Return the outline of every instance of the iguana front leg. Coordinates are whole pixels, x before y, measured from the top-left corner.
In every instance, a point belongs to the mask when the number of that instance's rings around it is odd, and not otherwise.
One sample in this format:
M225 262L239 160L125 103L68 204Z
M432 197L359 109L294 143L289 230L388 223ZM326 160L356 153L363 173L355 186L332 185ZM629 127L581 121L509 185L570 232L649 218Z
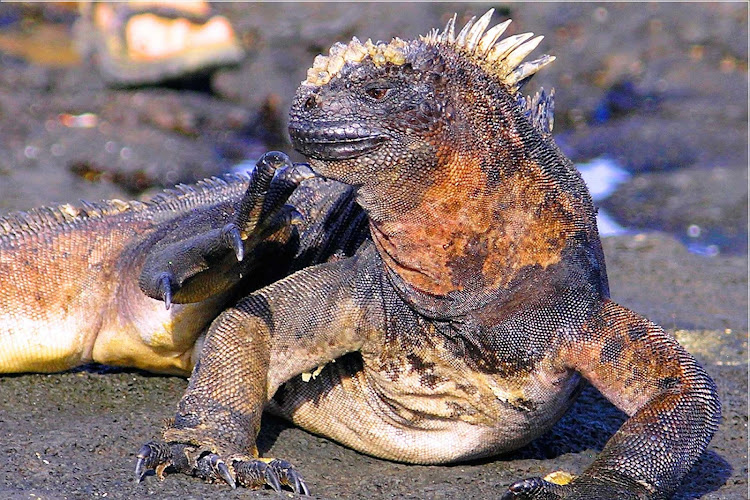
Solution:
M236 483L256 488L266 482L275 487L273 475L261 463L256 445L262 411L280 385L291 378L360 348L371 326L365 318L364 308L357 302L372 294L362 294L362 286L357 285L357 264L360 258L356 257L304 269L247 297L221 315L211 326L200 357L174 420L164 434L165 443L149 443L140 450L136 473L139 479L147 468L154 468L160 474L168 464L180 471L210 479L222 478L232 486ZM305 491L298 474L283 462L270 461L269 466L282 470L280 484L289 483L296 491Z
M176 227L149 251L139 278L139 286L148 296L164 301L168 310L172 302L181 303L199 302L227 290L264 263L260 254L276 252L291 238L292 229L290 223L295 215L293 208L284 204L290 195L302 181L315 175L305 164L293 165L287 155L279 152L268 152L260 157L252 174L245 195L237 202L231 221L220 227L202 227L211 221L197 220L193 223ZM244 258L250 252L254 253L252 258Z
M669 498L691 466L705 449L719 423L720 405L714 384L696 360L658 326L611 301L606 301L599 313L584 325L582 332L564 340L560 355L566 367L577 370L630 417L610 440L594 462L577 478L567 485L556 485L539 478L532 478L512 484L502 499L610 499L641 498L656 499Z

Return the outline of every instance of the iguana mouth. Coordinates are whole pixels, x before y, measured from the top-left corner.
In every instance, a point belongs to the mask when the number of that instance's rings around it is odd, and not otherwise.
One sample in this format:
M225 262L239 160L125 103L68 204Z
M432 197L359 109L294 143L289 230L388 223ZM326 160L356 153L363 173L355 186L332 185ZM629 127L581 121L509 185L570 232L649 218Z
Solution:
M326 160L341 160L355 158L365 154L379 147L379 146L388 139L384 136L365 129L341 126L322 128L300 128L290 125L289 131L293 146L299 152L310 158Z

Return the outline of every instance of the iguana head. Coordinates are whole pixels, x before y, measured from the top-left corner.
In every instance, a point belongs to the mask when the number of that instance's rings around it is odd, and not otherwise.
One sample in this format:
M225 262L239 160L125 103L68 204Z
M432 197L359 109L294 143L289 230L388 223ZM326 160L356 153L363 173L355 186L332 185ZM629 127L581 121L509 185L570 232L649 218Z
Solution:
M415 184L425 188L442 164L453 169L465 149L473 154L487 149L490 115L500 113L523 114L526 110L518 89L536 71L555 59L546 55L534 61L521 62L543 39L528 33L497 40L511 22L507 21L487 30L493 9L475 22L473 18L459 33L455 33L455 14L441 33L436 30L418 40L406 41L396 38L389 43L361 42L355 38L348 44L336 43L327 56L318 55L299 89L291 111L290 134L295 148L310 158L313 168L321 174L358 186L380 185L392 193L395 185ZM535 108L543 110L545 123L548 116L546 99ZM510 115L502 121L513 121Z

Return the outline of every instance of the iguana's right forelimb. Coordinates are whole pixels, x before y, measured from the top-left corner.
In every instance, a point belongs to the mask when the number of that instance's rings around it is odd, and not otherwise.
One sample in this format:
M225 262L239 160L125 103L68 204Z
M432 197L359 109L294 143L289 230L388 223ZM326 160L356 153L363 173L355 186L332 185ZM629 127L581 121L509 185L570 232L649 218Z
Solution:
M187 454L188 462L180 471L200 475L203 462L214 455L224 462L236 481L247 485L242 473L260 460L256 440L263 410L280 385L295 376L312 370L362 346L371 328L377 328L366 317L368 306L360 302L371 300L372 294L364 293L358 271L359 259L355 257L304 269L241 300L236 306L225 311L211 326L185 396L181 399L176 417L164 434L164 441L172 447L173 454L165 453L166 459L152 460L148 450L136 467L139 478L146 468L163 469L164 461L172 461L172 455ZM292 469L281 478L281 483L289 482L293 487L299 475ZM222 469L216 468L208 477L226 480Z

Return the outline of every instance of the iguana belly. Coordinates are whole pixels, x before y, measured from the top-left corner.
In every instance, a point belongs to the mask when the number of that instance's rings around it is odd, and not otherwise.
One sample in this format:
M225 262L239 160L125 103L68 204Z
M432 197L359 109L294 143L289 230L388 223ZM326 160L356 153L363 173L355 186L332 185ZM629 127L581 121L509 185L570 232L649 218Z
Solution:
M444 463L489 456L519 448L548 430L569 407L580 380L574 372L553 374L539 371L527 376L504 380L479 373L460 370L441 372L441 382L431 383L421 374L394 374L368 370L366 366L352 370L352 364L339 361L326 366L315 378L297 377L285 385L273 408L303 428L331 438L364 453L388 459L413 463Z

